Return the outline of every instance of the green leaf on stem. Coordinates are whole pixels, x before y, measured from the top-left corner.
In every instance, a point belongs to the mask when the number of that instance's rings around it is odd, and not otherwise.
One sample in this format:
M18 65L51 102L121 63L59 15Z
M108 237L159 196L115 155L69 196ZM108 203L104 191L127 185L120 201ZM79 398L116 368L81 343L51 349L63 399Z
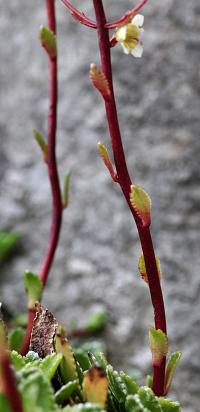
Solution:
M11 362L14 367L16 371L18 371L22 369L23 369L26 364L25 358L17 352L13 350L13 351L10 352L10 358Z
M164 412L179 412L181 411L179 403L171 400L170 399L166 399L161 397L160 399L159 397L160 406L161 404L162 410Z
M151 389L146 387L141 387L136 395L129 395L126 399L126 403L125 408L126 412L131 412L135 411L140 412L163 412L158 398L154 395Z
M10 233L2 231L0 233L0 262L4 262L13 251L16 247L18 243L20 238L18 234L14 233Z
M30 309L34 309L35 307L35 302L39 301L41 297L42 289L42 283L40 278L38 275L31 273L33 272L26 271L24 274L24 286L26 291L28 304L28 308Z
M48 150L48 146L43 137L39 132L34 129L33 131L34 137L38 144L43 154L44 160L47 160Z
M50 58L55 59L57 55L57 46L56 37L55 33L48 28L43 26L41 26L40 29L40 40L42 45L45 49Z
M10 350L13 351L11 350L19 351L22 345L25 334L25 330L22 328L18 327L15 329L10 331L8 335L8 345Z
M54 353L45 357L41 362L39 366L40 368L43 372L46 377L50 380L53 378L58 368L61 363L62 359L62 354L58 354Z
M98 149L103 160L105 165L107 168L114 182L118 182L118 178L116 172L114 170L113 166L109 157L109 155L106 147L100 142L98 142Z
M136 185L131 185L130 190L131 188L130 195L130 202L135 212L142 222L143 227L147 227L150 226L151 220L150 212L151 210L151 200L148 194L140 187Z
M21 377L19 387L21 394L24 408L25 412L40 412L38 411L47 412L51 412L56 411L56 404L51 384L40 369L36 368L30 369L24 369L21 373Z
M176 352L172 353L167 362L165 376L165 393L166 395L169 391L175 372L177 366L180 360L181 356L181 352Z
M106 372L109 382L109 388L114 398L121 404L123 404L128 393L127 390L126 386L122 378L118 372L114 370L112 366L110 365L109 364L106 368Z
M77 380L78 376L76 366L76 362L75 360L73 351L67 339L59 334L56 334L54 340L56 352L63 355L63 358L60 365L61 375L64 383L66 383L70 381Z
M103 369L97 365L93 365L86 373L84 377L82 385L83 391L83 397L86 402L90 402L95 404L99 404L103 408L105 407L108 395L108 380L106 375Z
M137 393L139 388L139 387L135 381L129 376L127 375L122 371L120 373L120 377L121 377L126 387L126 388L128 395L133 395Z
M67 383L67 384L62 386L55 394L55 399L57 403L61 404L67 401L73 394L73 393L79 389L79 384L78 380L73 381Z
M110 98L111 94L108 80L103 72L97 68L95 64L92 63L90 66L90 78L95 88L100 92L104 99L106 99Z
M150 346L152 354L152 361L154 366L160 366L164 357L167 355L168 349L168 340L167 336L163 331L159 329L155 329L154 327L150 327L149 330L149 338Z
M71 174L71 172L66 172L68 173L65 173L64 177L63 194L63 208L67 208L67 207L69 203L69 189Z
M139 259L138 266L138 268L140 273L143 280L148 284L148 275L146 270L145 259L144 261L144 256L142 253ZM158 257L156 257L156 262L159 278L161 278L161 268L160 261Z
M102 330L105 326L106 322L106 315L105 311L101 311L101 312L96 313L92 315L88 323L86 324L84 329L89 332L94 333L95 333Z
M153 384L153 377L151 375L147 375L146 380L146 385L147 387L152 388Z

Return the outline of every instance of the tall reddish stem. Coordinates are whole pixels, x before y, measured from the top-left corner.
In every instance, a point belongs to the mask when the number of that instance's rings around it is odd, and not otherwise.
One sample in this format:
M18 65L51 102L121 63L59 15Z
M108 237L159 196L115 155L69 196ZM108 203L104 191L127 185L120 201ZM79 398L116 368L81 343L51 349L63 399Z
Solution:
M166 324L165 311L163 297L156 263L154 250L150 230L151 229L142 227L139 220L132 207L130 201L130 190L131 182L126 163L119 125L113 86L112 71L110 48L109 35L108 29L105 27L106 23L106 18L102 0L93 0L97 23L102 70L108 80L111 92L111 98L105 102L106 113L113 151L114 159L120 186L136 223L140 239L147 271L152 304L154 309L155 327L162 330L166 334ZM164 358L162 364L158 367L154 367L153 386L154 393L160 396L164 394L164 388L165 366L166 361Z
M49 271L51 267L58 242L62 218L62 203L56 157L56 139L57 117L57 101L58 91L57 68L57 57L53 58L49 57L50 88L49 92L50 100L48 123L48 150L47 163L48 171L51 187L53 204L52 205L52 220L50 234L46 252L40 270L40 276L44 287L45 286ZM48 17L48 27L56 34L55 0L46 0L46 5Z
M10 365L9 356L8 352L5 348L3 351L2 349L0 356L1 372L3 379L3 385L2 392L3 392L11 407L13 412L23 412L23 408L21 398L17 388L14 374L13 370Z
M61 193L57 167L56 152L56 141L57 119L57 104L58 90L57 67L57 57L53 58L49 57L49 98L50 102L49 106L48 123L48 148L47 159L46 159L52 195L52 217L50 233L46 251L41 266L40 273L40 277L44 288L46 284L48 276L53 260L58 243L62 219L62 210L63 212ZM22 354L26 354L28 350L29 346L33 320L35 316L35 309L29 309L28 314L28 320L26 332L21 351ZM49 29L56 34L55 0L46 0L46 5Z

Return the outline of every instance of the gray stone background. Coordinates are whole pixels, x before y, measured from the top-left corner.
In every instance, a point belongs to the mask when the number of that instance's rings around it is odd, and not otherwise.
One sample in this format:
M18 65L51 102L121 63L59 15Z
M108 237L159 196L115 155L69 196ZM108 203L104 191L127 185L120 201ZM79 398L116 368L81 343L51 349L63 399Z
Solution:
M174 381L171 395L181 402L184 412L198 412L199 397L200 347L200 277L199 273L200 217L199 135L200 123L200 5L199 0L151 0L145 9L145 49L143 58L138 60L124 55L118 45L113 51L113 66L119 115L127 160L132 179L150 193L153 204L152 229L156 251L161 260L163 276L162 281L167 311L170 350L180 350L184 353ZM101 139L109 148L109 141L102 101L90 84L88 70L90 62L99 63L96 33L74 22L59 1L57 0L60 83L58 138L58 154L60 177L69 168L73 173L70 194L70 206L65 213L60 244L44 297L44 302L54 313L58 319L68 325L71 319L77 318L80 325L93 313L104 306L108 312L108 322L104 337L109 350L111 359L115 366L126 368L139 367L144 374L150 371L151 358L147 340L147 326L153 322L148 289L138 276L137 265L140 248L135 227L118 187L113 184L97 153L97 142ZM8 2L0 0L1 9L0 22L0 72L1 94L0 125L1 139L0 162L0 194L1 202L0 229L15 230L21 234L21 250L14 258L1 268L0 278L1 284L0 299L14 312L26 310L21 276L26 268L38 272L43 255L49 230L51 203L47 174L39 150L32 137L32 127L36 128L45 134L47 121L48 91L47 59L38 42L38 28L45 20L44 1L13 0ZM128 0L104 0L109 17L116 18L134 3ZM79 1L74 0L74 5L81 3L82 10L93 16L92 0Z

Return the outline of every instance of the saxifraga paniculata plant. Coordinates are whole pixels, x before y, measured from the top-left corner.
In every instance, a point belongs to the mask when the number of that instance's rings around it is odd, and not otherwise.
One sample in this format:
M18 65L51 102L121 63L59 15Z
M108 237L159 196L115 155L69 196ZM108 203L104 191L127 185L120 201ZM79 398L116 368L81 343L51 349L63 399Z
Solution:
M127 12L119 19L112 22L107 22L102 0L93 0L96 21L92 20L66 0L61 0L70 10L75 20L88 27L96 30L98 34L101 67L97 68L95 64L90 65L90 77L94 86L100 93L104 101L113 152L114 167L111 162L106 147L99 142L98 147L104 162L110 173L113 182L119 184L132 214L138 231L142 250L138 266L142 277L149 287L154 312L155 324L149 328L149 341L152 354L153 376L148 378L147 386L141 387L128 375L114 370L102 353L86 353L82 350L77 351L72 349L62 327L58 325L52 314L38 303L41 299L58 242L63 210L68 203L69 174L66 174L63 197L61 194L55 153L57 116L57 56L55 0L45 0L48 18L48 27L40 27L40 40L48 55L49 63L50 104L49 109L48 138L46 142L38 131L33 133L41 148L48 170L52 193L52 224L46 253L38 276L30 272L25 272L24 281L28 300L28 322L24 341L19 353L8 350L9 346L6 327L0 319L0 412L51 412L55 411L74 412L83 411L94 412L107 410L113 412L177 412L181 410L178 403L164 398L167 394L180 356L179 352L174 353L166 360L168 349L168 340L164 304L160 280L160 261L155 255L150 231L151 217L151 201L149 195L140 187L131 181L127 167L121 137L115 101L112 76L111 49L119 42L125 53L141 58L143 52L142 35L144 17L138 13L148 0L143 1L133 9ZM110 38L110 30L114 31Z

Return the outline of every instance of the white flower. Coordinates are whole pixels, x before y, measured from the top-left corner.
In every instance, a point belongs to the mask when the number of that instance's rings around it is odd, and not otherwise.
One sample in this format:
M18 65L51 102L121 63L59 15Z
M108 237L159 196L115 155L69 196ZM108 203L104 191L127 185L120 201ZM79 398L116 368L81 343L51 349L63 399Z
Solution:
M142 57L143 52L143 48L142 37L144 31L142 27L144 22L144 16L140 14L136 14L132 19L131 22L125 25L118 28L115 34L116 40L122 45L123 49L126 54L131 54L135 57L139 58Z

